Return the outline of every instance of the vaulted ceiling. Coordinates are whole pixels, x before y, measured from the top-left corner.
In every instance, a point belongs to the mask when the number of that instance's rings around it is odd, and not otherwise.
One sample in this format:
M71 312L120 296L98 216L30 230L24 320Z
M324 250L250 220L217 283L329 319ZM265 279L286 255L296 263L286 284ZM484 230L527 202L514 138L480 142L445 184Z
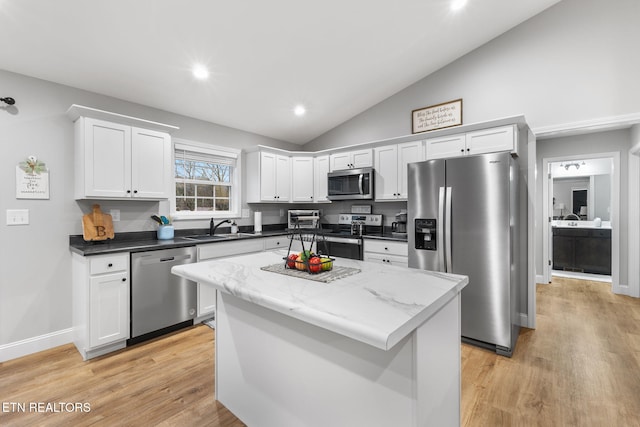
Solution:
M364 0L328 0L312 2L303 0L237 1L203 0L22 0L16 1L0 0L0 68L196 118L299 144L307 142L383 100L551 6L560 0L470 0L461 10L451 10L451 0L396 0L392 2ZM198 81L191 72L195 63L206 67L210 78ZM297 117L293 111L298 104L305 106L306 114Z

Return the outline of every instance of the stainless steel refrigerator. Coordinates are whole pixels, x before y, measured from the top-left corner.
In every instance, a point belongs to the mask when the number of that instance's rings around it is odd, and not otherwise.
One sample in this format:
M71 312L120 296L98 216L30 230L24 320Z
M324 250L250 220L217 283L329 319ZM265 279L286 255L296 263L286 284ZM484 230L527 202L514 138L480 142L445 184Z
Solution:
M521 229L526 223L526 215L521 194L517 161L508 153L494 153L482 155L429 161L408 164L408 224L409 267L468 275L469 283L461 293L461 328L463 341L493 349L499 354L511 357L519 331L518 313L519 289L526 289L526 263L522 253L526 251L526 235Z

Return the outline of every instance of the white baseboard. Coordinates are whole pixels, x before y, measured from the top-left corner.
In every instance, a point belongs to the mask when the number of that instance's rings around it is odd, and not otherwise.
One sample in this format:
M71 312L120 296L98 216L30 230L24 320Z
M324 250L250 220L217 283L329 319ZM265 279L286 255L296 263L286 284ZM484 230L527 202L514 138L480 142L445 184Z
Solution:
M5 344L0 346L0 362L6 361L45 350L55 347L73 342L73 328L66 329L35 337L11 343Z

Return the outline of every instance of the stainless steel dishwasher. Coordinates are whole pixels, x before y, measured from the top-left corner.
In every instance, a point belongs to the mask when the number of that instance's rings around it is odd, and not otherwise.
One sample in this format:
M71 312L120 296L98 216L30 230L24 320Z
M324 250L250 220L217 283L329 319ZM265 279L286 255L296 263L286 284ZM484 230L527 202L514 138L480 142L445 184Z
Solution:
M135 253L131 253L131 337L127 344L133 344L193 324L193 320L196 316L197 298L197 288L196 283L171 274L171 266L196 262L196 247L184 247Z

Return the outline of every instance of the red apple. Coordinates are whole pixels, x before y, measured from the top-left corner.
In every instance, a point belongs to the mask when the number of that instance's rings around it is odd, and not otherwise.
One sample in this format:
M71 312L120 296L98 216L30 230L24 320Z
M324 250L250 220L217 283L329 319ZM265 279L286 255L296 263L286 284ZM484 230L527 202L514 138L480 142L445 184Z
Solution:
M312 273L318 273L322 271L322 262L320 257L316 256L309 258L308 264L309 272Z
M287 267L292 269L295 268L295 263L298 258L298 254L293 253L289 255L286 262Z

